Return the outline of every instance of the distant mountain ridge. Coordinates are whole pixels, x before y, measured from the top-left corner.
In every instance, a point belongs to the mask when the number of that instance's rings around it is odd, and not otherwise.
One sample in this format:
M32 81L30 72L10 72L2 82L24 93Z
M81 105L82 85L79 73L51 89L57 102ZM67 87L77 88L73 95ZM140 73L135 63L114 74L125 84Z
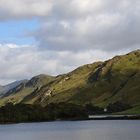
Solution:
M110 104L118 102L122 102L123 103L128 104L133 107L130 111L129 109L128 112L140 112L140 54L140 50L136 50L125 55L117 56L111 59L104 62L96 62L92 64L88 64L80 67L73 71L63 75L55 76L57 77L46 75L39 75L34 77L30 80L23 83L21 83L7 91L4 96L0 98L0 105L4 105L7 103L11 102L15 104L19 103L30 104L38 104L44 106L46 106L51 103L60 103L62 102L67 103L71 103L79 105L83 105L89 103L100 107L104 107L104 108Z
M4 86L0 86L0 95L3 95L9 91L9 90L14 88L20 84L28 80L19 80L21 81L16 81L11 83Z

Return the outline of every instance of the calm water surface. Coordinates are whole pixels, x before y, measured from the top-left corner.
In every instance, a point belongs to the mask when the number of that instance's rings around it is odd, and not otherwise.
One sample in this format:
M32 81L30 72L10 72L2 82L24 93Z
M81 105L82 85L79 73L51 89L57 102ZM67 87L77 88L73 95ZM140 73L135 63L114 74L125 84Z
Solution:
M36 123L18 124L6 125L0 125L0 140L140 140L140 121L132 121L122 120L116 121L106 120L100 121L81 121L66 122L64 121L60 122L56 122Z

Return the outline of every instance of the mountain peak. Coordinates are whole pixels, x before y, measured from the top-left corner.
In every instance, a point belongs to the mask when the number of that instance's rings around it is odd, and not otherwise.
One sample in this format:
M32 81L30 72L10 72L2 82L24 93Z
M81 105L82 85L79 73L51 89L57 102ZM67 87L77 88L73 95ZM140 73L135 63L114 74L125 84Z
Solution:
M0 99L0 104L4 104L8 102L11 102L15 104L20 102L24 103L33 104L39 104L45 106L51 103L58 103L62 102L71 103L82 105L89 103L93 104L97 106L105 107L109 104L117 102L121 102L126 103L134 107L139 106L140 100L140 85L139 87L140 79L140 50L136 50L125 55L115 56L115 57L104 62L97 62L90 64L85 65L78 68L69 73L54 77L49 75L41 74L34 77L29 80L24 86L20 85L14 90L6 97Z

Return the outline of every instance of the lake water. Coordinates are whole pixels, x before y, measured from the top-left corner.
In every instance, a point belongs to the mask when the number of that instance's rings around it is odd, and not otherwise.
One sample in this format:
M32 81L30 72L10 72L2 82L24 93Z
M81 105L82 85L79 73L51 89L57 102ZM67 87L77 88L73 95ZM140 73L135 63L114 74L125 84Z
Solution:
M122 120L104 120L96 121L98 120L94 121L64 121L56 122L36 123L17 124L5 125L0 125L0 140L140 140L140 121Z

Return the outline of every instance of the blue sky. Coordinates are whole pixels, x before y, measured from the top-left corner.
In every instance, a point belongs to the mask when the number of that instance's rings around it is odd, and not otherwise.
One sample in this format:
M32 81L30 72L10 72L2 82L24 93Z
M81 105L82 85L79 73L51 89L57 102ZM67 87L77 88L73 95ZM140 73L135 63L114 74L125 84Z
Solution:
M29 44L33 44L35 43L35 39L32 36L30 37L27 35L28 33L38 29L40 27L40 23L39 20L31 19L33 20L21 20L15 21L17 20L10 21L0 22L0 43L11 43L20 45Z

